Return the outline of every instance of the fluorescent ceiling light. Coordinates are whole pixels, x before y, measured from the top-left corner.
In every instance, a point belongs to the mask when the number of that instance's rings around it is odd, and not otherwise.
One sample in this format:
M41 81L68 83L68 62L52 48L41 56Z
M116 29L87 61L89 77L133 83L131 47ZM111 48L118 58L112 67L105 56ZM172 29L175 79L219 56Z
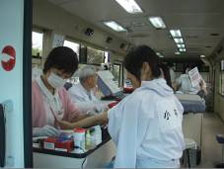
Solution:
M183 38L174 38L174 40L177 44L182 43L184 43Z
M185 48L185 45L183 44L177 44L177 47L180 48Z
M104 24L115 31L120 32L128 31L126 29L114 21L107 21L102 23L104 23Z
M182 37L181 31L178 29L176 30L170 30L170 32L173 38L178 38Z
M115 0L118 4L124 8L128 13L134 14L139 13L143 13L142 9L140 7L135 1L136 0Z
M204 55L199 56L202 58L203 58L207 57Z
M176 51L178 52L175 52L175 55L180 55L180 52Z
M183 49L181 48L178 50L181 52L186 52L186 49L184 47Z
M161 17L149 17L149 20L154 27L158 29L165 29L166 27L166 26Z

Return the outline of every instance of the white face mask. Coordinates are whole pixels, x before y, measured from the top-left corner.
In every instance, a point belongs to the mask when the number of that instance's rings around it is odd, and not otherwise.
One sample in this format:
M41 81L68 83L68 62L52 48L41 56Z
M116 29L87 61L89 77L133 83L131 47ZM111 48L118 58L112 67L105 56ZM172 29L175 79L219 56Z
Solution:
M56 89L57 88L63 87L66 82L66 79L64 79L54 73L51 73L49 77L48 78L48 82L52 87Z

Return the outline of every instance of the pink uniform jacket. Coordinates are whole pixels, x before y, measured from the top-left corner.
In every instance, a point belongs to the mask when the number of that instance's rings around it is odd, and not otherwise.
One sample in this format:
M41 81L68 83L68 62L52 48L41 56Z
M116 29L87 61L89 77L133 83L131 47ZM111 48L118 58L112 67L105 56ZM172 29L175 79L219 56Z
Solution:
M44 97L38 84L36 81L33 81L32 84L32 123L33 127L42 127L46 125L47 125L47 113L45 109L44 102ZM58 90L60 99L61 99L62 104L65 111L64 112L63 120L71 122L73 120L78 116L80 115L80 111L72 101L69 96L67 92L64 88L62 88Z

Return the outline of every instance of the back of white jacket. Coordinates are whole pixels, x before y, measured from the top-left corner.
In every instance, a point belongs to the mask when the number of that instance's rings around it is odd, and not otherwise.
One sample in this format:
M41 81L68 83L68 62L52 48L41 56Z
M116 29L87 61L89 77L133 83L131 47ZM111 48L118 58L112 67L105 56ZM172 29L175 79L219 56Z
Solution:
M184 139L182 129L183 108L182 106L173 93L173 91L166 83L165 79L156 79L151 81L143 82L140 88L136 89L131 95L126 98L119 104L108 112L109 120L109 132L117 147L117 153L114 168L133 168L137 167L138 160L153 159L165 161L177 160L182 156L182 152L184 148ZM148 168L147 163L144 167Z

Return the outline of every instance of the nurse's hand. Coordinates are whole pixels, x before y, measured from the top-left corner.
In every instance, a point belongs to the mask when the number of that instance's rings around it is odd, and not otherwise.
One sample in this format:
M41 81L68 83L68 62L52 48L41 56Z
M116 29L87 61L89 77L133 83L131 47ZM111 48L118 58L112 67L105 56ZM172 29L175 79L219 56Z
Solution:
M41 136L58 136L60 135L60 131L53 127L49 125L45 125L44 127L40 128L34 128L33 131L33 135L34 137Z
M108 116L107 112L103 112L103 113L98 114L94 116L91 116L81 120L77 121L73 123L72 123L65 121L57 121L57 125L60 126L61 129L66 129L83 128L87 128L97 125L103 125L107 123L108 121Z
M99 115L99 119L101 120L99 120L101 125L106 125L108 122L108 111L105 111Z

